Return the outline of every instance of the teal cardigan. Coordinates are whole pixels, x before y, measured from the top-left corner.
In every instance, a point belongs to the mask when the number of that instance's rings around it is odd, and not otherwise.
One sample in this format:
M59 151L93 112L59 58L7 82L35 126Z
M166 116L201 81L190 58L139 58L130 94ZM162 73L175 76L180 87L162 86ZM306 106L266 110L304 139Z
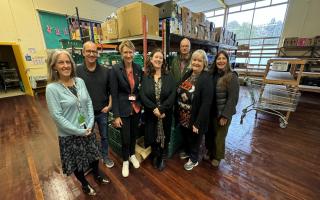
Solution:
M46 90L46 99L49 111L57 127L58 131L58 135L63 137L68 136L74 135L81 136L85 135L86 131L87 130L81 127L78 121L80 113L86 118L85 119L87 128L93 128L94 122L94 115L92 103L84 82L81 78L75 78L75 83L80 103L80 112L78 108L78 102L76 96L72 94L72 92L59 82L53 82L47 85Z

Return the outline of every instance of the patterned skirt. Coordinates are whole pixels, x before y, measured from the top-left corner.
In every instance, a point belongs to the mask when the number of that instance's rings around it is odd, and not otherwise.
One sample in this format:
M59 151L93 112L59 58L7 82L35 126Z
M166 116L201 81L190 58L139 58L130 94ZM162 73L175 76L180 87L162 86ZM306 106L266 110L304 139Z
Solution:
M85 137L86 136L73 136L59 137L59 141L60 153L61 160L63 173L67 175L71 175L75 170L82 171L86 171L90 167L90 163L94 161L99 159L100 157L99 145L97 143L95 134L94 133L89 136Z

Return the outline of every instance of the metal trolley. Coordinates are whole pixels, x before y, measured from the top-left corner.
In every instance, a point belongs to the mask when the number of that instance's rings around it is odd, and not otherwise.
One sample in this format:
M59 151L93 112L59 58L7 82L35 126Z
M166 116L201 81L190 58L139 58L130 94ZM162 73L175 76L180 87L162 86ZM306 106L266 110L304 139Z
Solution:
M240 123L242 124L244 118L248 112L255 110L256 112L255 116L257 119L257 112L261 112L271 114L279 117L279 124L281 128L286 128L288 121L290 113L295 111L298 103L299 98L301 94L296 87L291 87L286 85L266 84L262 82L252 80L248 78L247 83L249 88L249 92L251 99L251 104L243 109ZM283 111L287 113L284 116Z

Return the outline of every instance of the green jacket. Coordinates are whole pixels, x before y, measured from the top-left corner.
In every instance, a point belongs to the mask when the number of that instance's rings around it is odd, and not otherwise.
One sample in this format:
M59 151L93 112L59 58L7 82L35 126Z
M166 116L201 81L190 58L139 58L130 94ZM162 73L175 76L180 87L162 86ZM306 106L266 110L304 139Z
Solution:
M187 63L184 69L181 74L180 68L180 64L181 60L179 55L174 57L171 63L171 66L170 71L174 78L176 82L177 85L181 80L182 78L183 77L190 67L189 64L190 66L190 57L189 60L188 59Z

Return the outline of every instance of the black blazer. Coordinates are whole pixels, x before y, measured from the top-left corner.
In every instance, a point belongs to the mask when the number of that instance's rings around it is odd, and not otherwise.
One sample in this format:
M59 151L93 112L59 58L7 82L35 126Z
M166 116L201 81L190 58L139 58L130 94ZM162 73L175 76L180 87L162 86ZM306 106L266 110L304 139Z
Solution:
M166 117L163 120L163 126L166 137L170 137L172 118L172 111L176 93L176 82L171 74L163 74L161 77L162 83L160 97L160 106L157 106L155 92L155 87L154 78L151 76L145 76L143 79L140 91L140 96L145 112L145 145L147 146L155 142L157 135L157 126L158 118L153 114L153 110L158 107L161 114L165 113Z
M199 129L200 133L205 133L208 129L209 117L211 106L213 95L213 85L211 76L212 75L205 71L202 71L196 83L195 88L194 97L192 101L191 116L191 120L190 125L191 129L193 125ZM188 78L190 77L193 71L191 70L184 75L179 85L183 82Z
M131 105L131 101L129 101L129 96L131 93L131 89L129 83L129 82L123 61L121 63L117 64L112 68L110 76L111 82L111 86L112 106L112 110L114 117L114 118L119 117L126 117L130 116L132 109ZM140 66L134 63L133 64L133 72L135 83L134 89L132 95L133 93L136 97L136 101L140 106L141 104L139 94L139 89L142 75L142 71Z

